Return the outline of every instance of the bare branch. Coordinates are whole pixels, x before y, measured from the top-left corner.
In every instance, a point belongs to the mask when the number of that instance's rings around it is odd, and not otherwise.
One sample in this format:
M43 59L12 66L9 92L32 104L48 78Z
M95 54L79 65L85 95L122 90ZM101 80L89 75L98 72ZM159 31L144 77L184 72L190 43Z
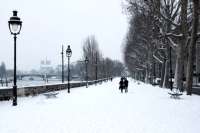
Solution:
M154 60L155 58L158 62L163 63L163 61L157 57L157 56L153 54Z
M179 1L176 9L174 13L171 18L172 18L173 21L177 15L178 12L180 8L180 4L181 5Z
M166 17L161 13L159 11L159 15L166 21L167 21L176 27L179 27L181 25L174 23L176 22L172 22L174 21Z
M169 37L182 38L183 36L183 34L178 34L170 33L166 33L166 35L164 36Z
M179 45L177 44L169 37L166 38L168 39L170 43L169 43L172 48L175 49L177 49L175 48Z

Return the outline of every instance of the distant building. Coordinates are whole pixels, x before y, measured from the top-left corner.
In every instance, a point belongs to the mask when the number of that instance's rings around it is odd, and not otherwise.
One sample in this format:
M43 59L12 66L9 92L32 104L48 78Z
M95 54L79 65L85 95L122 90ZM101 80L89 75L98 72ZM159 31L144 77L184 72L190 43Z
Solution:
M42 60L40 64L40 71L42 74L46 74L50 73L53 69L53 67L51 65L51 61L46 59L47 60Z

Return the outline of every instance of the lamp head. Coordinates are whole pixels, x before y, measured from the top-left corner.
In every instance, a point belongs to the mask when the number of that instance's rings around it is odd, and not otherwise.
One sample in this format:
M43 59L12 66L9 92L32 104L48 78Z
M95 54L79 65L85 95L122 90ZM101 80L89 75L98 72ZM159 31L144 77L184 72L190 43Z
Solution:
M9 29L11 33L12 34L16 35L20 33L22 25L22 21L20 19L17 15L17 11L13 11L13 16L9 18L11 19L8 21Z
M70 45L68 45L68 47L66 51L66 55L67 57L71 57L72 53L72 51L70 47Z

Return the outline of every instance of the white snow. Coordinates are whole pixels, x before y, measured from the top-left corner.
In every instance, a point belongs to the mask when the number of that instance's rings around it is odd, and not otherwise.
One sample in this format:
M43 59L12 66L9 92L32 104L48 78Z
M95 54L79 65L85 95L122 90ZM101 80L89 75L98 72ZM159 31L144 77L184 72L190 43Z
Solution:
M0 133L199 133L200 129L199 122L200 124L200 96L195 95L189 96L184 95L179 99L171 99L167 92L168 90L141 83L140 85L139 85L129 78L130 84L128 93L120 93L118 87L119 77L112 82L107 82L97 86L93 85L88 88L83 87L71 89L71 93L69 95L66 90L60 91L56 98L51 98L47 99L44 95L35 96L35 97L18 98L18 106L14 107L12 105L12 101L8 101L0 102Z

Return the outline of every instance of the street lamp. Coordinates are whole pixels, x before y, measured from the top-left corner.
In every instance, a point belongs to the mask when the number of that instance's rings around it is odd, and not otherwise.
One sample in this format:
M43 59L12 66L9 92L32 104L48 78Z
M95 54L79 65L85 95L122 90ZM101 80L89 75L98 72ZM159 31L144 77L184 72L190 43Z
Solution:
M11 34L14 35L14 79L13 94L13 106L16 106L17 104L17 86L16 81L17 83L16 78L16 43L17 35L20 34L21 29L22 25L22 21L20 19L17 15L17 11L13 11L13 15L8 22L9 29Z
M169 57L170 55L169 59L170 57L170 89L172 92L173 86L173 81L172 80L173 76L172 69L172 65L171 52L172 49L170 45L169 53L170 51L169 55L170 53Z
M68 47L66 51L66 55L68 58L68 93L70 93L70 65L69 67L70 62L70 58L72 54L72 51L69 44Z
M63 58L64 54L64 51L63 53L64 49L62 44L62 50L61 54L62 58L62 83L64 83L64 56Z
M86 89L88 86L88 64L89 60L87 56L86 56L85 60L86 70Z
M98 65L97 67L98 60L98 56L97 58L98 54L96 51L96 61L95 66L96 64L95 71L96 79L95 77L96 82L95 80L95 86L97 84L98 76Z

